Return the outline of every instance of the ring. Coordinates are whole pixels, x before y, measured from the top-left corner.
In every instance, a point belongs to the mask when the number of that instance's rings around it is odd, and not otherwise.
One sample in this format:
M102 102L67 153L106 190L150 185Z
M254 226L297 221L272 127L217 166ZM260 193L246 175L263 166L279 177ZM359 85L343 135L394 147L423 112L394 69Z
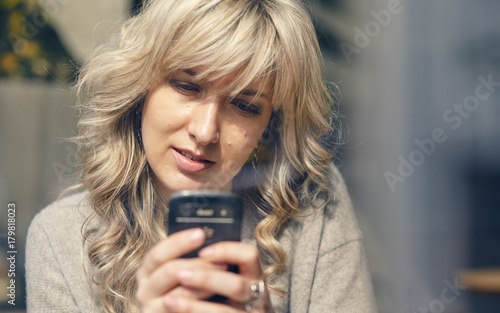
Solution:
M245 303L244 304L244 305L246 312L251 312L252 310L258 306L263 299L265 294L265 284L263 280L258 280L260 281L252 281L249 283L251 291L250 299Z

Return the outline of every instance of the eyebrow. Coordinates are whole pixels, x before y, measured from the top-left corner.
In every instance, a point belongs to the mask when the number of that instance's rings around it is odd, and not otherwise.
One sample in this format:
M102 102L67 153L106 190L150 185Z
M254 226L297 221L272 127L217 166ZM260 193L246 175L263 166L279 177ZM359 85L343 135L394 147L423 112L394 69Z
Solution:
M241 92L242 95L249 96L256 96L258 93L259 97L260 97L264 98L269 101L271 101L270 100L269 96L261 92L260 94L257 90L251 89L243 89ZM197 74L194 70L190 69L183 69L182 71L187 74L193 77L195 77Z
M182 70L182 71L189 75L194 77L195 76L198 74L194 71L190 69L186 69Z

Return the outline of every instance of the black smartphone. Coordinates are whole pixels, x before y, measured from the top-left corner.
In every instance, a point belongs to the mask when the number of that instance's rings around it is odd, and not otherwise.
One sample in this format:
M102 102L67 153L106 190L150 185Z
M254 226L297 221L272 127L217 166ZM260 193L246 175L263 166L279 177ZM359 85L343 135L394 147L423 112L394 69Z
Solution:
M203 247L222 241L240 241L241 237L241 227L243 212L243 201L238 195L229 192L209 190L188 190L175 193L171 195L168 207L168 220L167 231L169 235L175 232L191 228L202 228L205 232L206 236L206 240ZM196 250L182 257L188 258L197 257L198 250Z
M206 235L206 241L200 249L211 244L222 241L240 241L241 237L241 227L243 212L243 202L241 198L233 193L209 190L188 190L175 193L171 195L168 207L168 220L167 231L169 235L179 231L191 228L202 228ZM204 300L212 302L225 302L227 298L220 295L214 295ZM199 249L182 256L185 258L190 258L197 257ZM228 265L228 270L237 274L238 270L236 265Z

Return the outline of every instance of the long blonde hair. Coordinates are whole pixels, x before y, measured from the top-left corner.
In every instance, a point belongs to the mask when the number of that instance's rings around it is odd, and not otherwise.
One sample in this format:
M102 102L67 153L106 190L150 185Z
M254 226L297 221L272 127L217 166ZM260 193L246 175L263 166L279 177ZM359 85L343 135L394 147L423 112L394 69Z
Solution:
M255 237L267 267L265 273L269 281L284 270L287 257L278 240L284 224L299 211L304 204L309 205L317 198L329 198L328 166L333 154L322 142L331 132L332 100L324 78L322 60L313 25L304 4L296 0L154 0L146 3L143 11L126 22L117 41L99 50L82 69L76 86L82 108L78 140L82 155L82 181L89 194L90 204L101 222L100 227L85 232L89 258L93 268L92 279L95 283L94 288L107 312L136 312L134 276L143 257L150 248L166 236L164 228L165 206L154 184L149 166L139 139L136 112L141 106L148 91L156 82L178 69L203 69L196 75L201 79L213 80L230 73L239 73L227 87L227 92L237 94L255 79L262 78L272 86L273 115L261 142L262 150L259 159L266 159L257 165L257 188L243 188L244 170L234 178L234 190L238 190L263 217L255 230Z

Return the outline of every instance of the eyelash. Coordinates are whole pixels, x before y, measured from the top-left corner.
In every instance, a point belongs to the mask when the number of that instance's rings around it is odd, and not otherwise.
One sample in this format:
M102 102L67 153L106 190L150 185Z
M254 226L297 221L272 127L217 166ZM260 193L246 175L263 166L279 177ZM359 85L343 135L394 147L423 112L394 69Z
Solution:
M235 99L231 99L231 104L233 104L241 114L249 116L254 116L261 115L261 109L257 106L244 100L240 99ZM170 80L171 85L180 92L184 94L192 94L196 93L201 92L201 87L195 84L187 82L180 81L175 79Z
M232 99L231 102L239 111L246 115L251 115L256 116L261 114L261 112L260 108L253 104L243 100L239 99Z
M183 93L190 93L199 92L202 90L201 89L198 85L190 83L179 81L174 79L170 81L172 86L178 90Z

